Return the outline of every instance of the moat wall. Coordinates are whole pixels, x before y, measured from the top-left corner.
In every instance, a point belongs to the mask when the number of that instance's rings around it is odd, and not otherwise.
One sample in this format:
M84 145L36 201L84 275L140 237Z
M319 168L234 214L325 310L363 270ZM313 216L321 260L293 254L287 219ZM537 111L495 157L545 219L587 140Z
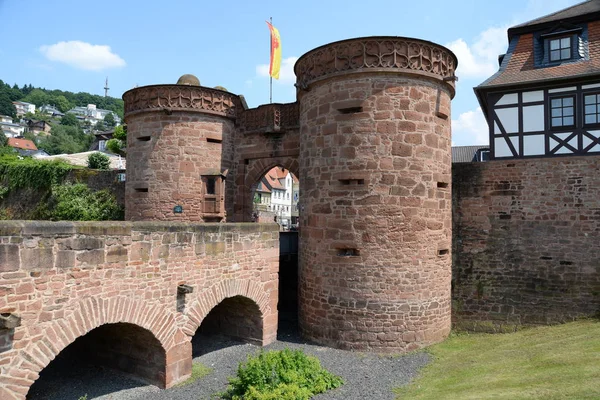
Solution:
M600 158L595 156L585 157L568 157L458 164L453 165L453 261L452 274L453 324L464 327L482 330L502 330L525 324L548 324L569 321L577 317L590 316L600 312Z

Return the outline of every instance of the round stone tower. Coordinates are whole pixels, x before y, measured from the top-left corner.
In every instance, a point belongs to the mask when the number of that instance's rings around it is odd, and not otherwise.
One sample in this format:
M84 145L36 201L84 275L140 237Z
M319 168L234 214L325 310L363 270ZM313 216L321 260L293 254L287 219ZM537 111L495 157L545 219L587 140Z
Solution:
M225 179L233 161L234 121L239 100L235 95L221 90L203 87L195 76L186 74L181 77L176 85L154 85L135 88L124 93L128 161L126 173L126 220L173 220L214 222L224 220L226 216L225 197Z
M300 228L300 326L304 336L322 344L345 349L400 352L412 350L443 340L450 331L451 237L451 151L450 102L455 93L454 84L457 59L451 51L434 43L403 37L370 37L346 40L325 45L303 55L295 64L300 112L301 223Z

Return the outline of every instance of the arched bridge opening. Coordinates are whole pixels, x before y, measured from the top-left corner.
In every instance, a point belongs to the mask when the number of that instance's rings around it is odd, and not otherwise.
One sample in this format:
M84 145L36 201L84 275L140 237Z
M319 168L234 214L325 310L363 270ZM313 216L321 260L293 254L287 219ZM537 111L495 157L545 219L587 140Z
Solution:
M145 383L165 388L166 353L161 344L151 332L139 326L128 323L113 323L99 326L77 339L61 351L54 360L41 371L40 376L30 388L27 399L61 399L73 397L73 387L82 396L86 394L91 398L112 392L116 389L124 389ZM124 387L116 388L113 383L114 374L127 374L130 380L119 379L119 385Z
M241 343L250 343L258 345L263 345L263 317L261 311L256 303L252 300L244 296L237 295L223 300L208 313L201 323L192 339L192 353L194 358L215 350L227 347Z

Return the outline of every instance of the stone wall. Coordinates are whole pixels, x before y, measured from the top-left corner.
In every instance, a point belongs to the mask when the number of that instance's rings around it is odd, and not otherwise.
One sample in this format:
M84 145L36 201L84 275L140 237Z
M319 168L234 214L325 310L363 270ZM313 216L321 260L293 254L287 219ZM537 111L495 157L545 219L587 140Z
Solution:
M566 157L459 164L453 165L453 322L464 327L491 330L509 329L522 324L547 324L568 321L581 316L589 316L600 312L600 209L597 202L600 197L600 157Z
M22 399L43 368L63 349L77 338L104 324L130 324L147 331L156 338L165 354L161 371L145 372L144 377L161 378L160 386L169 387L189 375L191 366L191 339L207 314L224 299L240 296L255 304L256 315L236 319L236 314L230 315L222 333L242 336L244 332L251 332L250 341L266 344L275 339L277 328L278 271L278 226L274 224L197 224L146 222L31 222L14 221L0 223L0 314L8 313L21 317L21 324L14 329L10 347L3 345L0 354L0 399ZM194 289L191 293L180 292L184 284ZM244 318L252 319L252 326L242 327ZM124 359L140 359L137 355L123 354ZM0 333L0 341L10 335Z

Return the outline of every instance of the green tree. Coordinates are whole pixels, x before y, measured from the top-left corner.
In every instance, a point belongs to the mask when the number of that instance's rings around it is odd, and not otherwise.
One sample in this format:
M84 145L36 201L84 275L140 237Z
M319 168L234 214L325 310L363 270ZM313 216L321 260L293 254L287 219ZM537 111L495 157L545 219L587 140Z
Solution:
M92 135L86 135L79 127L60 125L54 125L51 130L51 135L39 138L38 148L44 150L49 154L53 155L60 154L69 154L87 151L93 139Z
M110 160L108 156L99 152L94 152L88 156L87 164L89 169L110 170Z
M60 123L61 125L78 127L79 126L79 122L75 114L70 113L66 113L61 119Z
M51 98L44 90L40 89L34 89L22 100L36 105L36 107L41 107L42 105L49 104L51 99Z
M103 121L99 121L95 124L94 129L96 131L106 131L107 129L105 123Z
M4 132L0 130L0 147L4 147L7 146L8 140L8 139L4 133Z
M115 126L116 124L116 122L113 114L112 113L108 113L104 118L104 124L105 124L107 128L111 128Z
M51 116L40 112L38 108L37 110L36 108L35 113L27 112L24 116L25 119L30 119L38 121L44 121L49 122L52 118Z
M60 111L64 113L71 109L72 107L70 103L64 95L59 95L54 99L54 103L59 110Z
M6 115L11 117L14 118L16 117L16 109L12 102L10 98L7 93L1 92L0 93L0 115Z
M29 132L25 132L23 136L24 138L30 140L36 144L37 147L37 145L38 139L33 132L27 131Z
M106 143L106 148L111 152L123 156L127 155L125 150L127 141L127 135L125 130L122 125L115 127L113 134L113 138Z

